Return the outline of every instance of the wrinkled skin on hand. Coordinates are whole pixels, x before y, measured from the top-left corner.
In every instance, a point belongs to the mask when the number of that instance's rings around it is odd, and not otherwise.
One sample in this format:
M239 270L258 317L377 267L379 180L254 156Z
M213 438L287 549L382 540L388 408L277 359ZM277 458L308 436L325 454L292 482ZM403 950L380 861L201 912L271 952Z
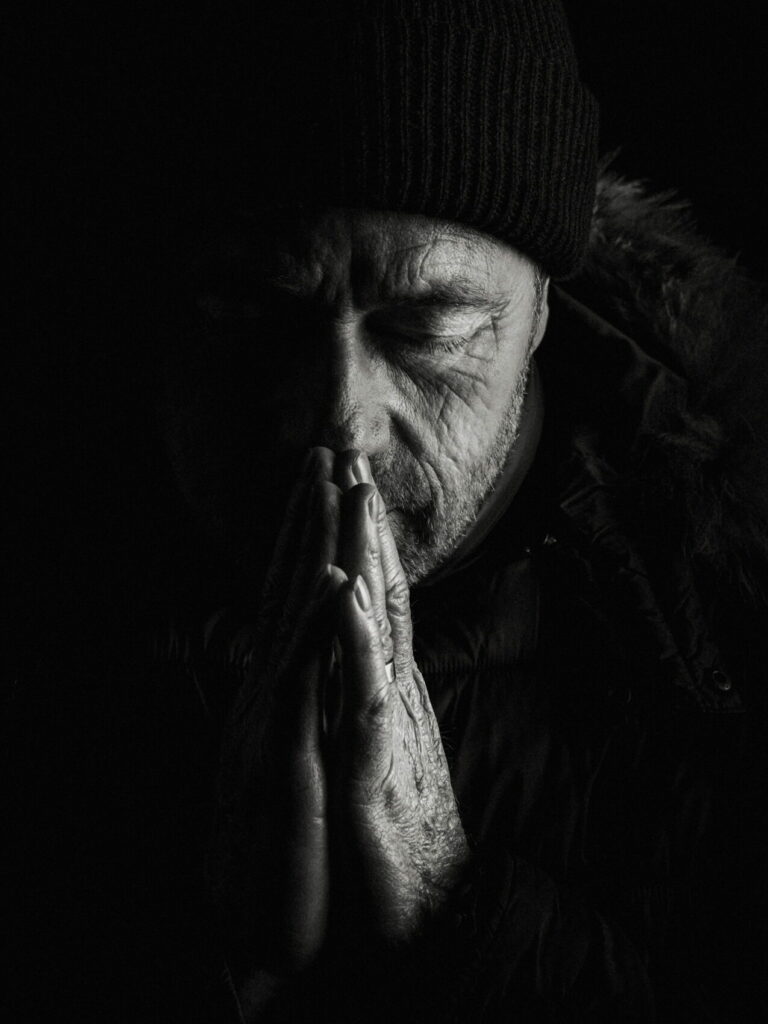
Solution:
M447 899L468 856L439 731L423 680L413 660L409 592L381 498L374 485L366 457L354 451L335 457L329 449L314 449L307 472L294 491L263 598L254 661L235 708L225 743L221 787L221 806L212 861L218 895L244 970L283 978L307 968L327 944L329 914L338 922L334 935L363 935L389 944L407 942Z
M353 879L358 876L366 920L361 927L387 942L406 942L447 898L469 853L457 810L439 730L424 682L413 659L409 593L382 499L372 484L363 483L347 490L342 499L339 563L350 583L341 588L337 600L341 659L342 715L336 740L332 806L340 822ZM363 479L372 479L364 454L357 462ZM385 664L391 659L394 666L394 679Z

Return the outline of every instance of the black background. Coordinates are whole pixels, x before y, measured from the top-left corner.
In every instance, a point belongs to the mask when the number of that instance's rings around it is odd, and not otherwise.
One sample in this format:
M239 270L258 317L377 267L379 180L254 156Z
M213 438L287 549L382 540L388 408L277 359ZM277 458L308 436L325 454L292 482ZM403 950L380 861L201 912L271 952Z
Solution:
M647 178L655 189L673 188L692 202L702 232L734 254L740 254L743 265L762 278L768 268L764 242L767 225L766 152L766 14L761 5L741 3L619 2L608 0L587 0L567 5L584 77L601 103L603 150L622 149L616 165L629 176Z

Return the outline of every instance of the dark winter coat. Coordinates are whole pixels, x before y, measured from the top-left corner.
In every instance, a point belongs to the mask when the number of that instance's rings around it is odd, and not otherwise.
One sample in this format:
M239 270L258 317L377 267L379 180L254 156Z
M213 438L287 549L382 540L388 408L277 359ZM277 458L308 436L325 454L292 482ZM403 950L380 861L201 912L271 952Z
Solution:
M271 1019L611 1022L750 1021L765 1011L765 900L763 680L768 644L768 357L761 297L730 261L697 238L674 202L646 198L638 187L605 176L600 186L589 255L582 275L554 290L548 332L538 356L546 404L544 432L535 464L510 509L478 550L441 582L415 589L413 601L417 656L439 718L463 820L474 849L473 865L445 915L407 952L361 951L360 962L326 963L273 1008ZM216 668L193 635L153 662L143 649L44 651L15 689L13 779L32 787L17 859L28 898L22 926L37 957L20 1005L62 1017L61 1007L76 1005L79 1019L122 1021L238 1020L205 895L202 865L213 798L218 731L225 704Z

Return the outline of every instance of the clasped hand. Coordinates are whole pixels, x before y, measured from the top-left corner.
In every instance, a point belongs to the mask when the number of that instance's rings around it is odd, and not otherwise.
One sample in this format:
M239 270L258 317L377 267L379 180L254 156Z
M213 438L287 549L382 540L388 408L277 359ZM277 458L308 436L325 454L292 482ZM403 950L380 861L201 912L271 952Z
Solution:
M281 978L307 968L334 935L394 943L408 942L445 901L467 859L467 844L458 814L440 734L423 679L413 660L409 591L383 504L364 453L313 449L291 497L264 590L252 663L235 707L225 741L221 783L221 804L212 862L217 891L242 965Z

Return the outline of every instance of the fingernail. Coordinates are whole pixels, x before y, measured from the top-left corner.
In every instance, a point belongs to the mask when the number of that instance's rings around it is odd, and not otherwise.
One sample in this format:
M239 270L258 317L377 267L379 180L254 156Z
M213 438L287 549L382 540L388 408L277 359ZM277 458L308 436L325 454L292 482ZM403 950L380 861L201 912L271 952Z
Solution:
M371 482L371 480L363 451L358 451L351 465L352 475L357 483L366 483Z
M371 608L371 601L367 586L362 576L358 575L355 582L354 589L354 595L358 605L364 613L368 613Z
M375 521L378 519L379 505L379 499L378 492L374 490L367 500L368 513L371 519Z

